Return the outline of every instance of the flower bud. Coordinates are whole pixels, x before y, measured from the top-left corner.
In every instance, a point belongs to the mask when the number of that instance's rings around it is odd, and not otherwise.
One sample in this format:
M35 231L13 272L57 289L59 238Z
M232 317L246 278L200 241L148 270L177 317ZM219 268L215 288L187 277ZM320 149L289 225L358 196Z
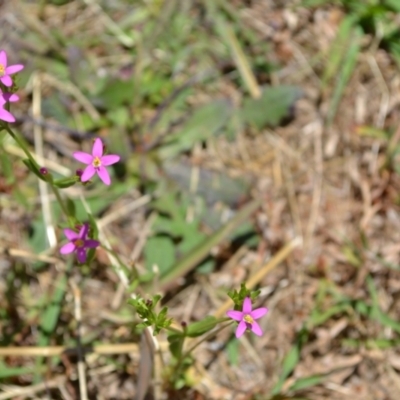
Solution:
M153 305L153 301L149 299L147 300L146 301L146 305L147 307L151 307Z

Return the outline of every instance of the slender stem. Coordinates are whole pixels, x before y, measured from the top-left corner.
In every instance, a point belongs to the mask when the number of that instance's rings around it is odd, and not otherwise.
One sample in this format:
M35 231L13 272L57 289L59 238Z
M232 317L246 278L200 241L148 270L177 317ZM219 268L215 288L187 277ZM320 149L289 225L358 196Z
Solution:
M180 369L185 358L190 355L190 353L196 349L200 344L212 337L228 326L232 324L234 321L230 321L230 322L218 328L218 329L211 332L193 345L193 346L186 351L182 353L177 361L177 362L174 373L175 375L180 373ZM187 338L185 337L184 336L183 341ZM184 344L185 343L182 343L182 348Z
M24 142L19 137L19 136L12 131L7 124L3 126L6 130L13 138L24 152L30 161L39 168L39 167L36 161L33 157L29 150L26 146Z
M65 205L64 201L63 201L59 192L58 188L54 186L49 182L51 188L62 210L68 220L70 220L70 216L67 208Z
M117 253L112 249L108 247L101 243L101 247L116 258L120 265L118 268L125 265L122 261ZM131 264L133 274L131 278L134 279L140 279L140 276L139 272L134 264L132 266Z
M39 167L36 161L27 147L24 142L17 134L13 132L7 124L5 124L4 127L7 131L13 138L24 152L30 161L39 169ZM59 192L58 188L53 185L51 181L47 181L51 188L63 212L69 221L70 217L67 207L65 205L64 201L63 201Z
M211 332L193 345L193 346L183 353L182 358L183 359L186 357L200 345L200 344L214 336L221 331L233 323L235 321L230 321L230 322L224 325L223 325L216 330Z

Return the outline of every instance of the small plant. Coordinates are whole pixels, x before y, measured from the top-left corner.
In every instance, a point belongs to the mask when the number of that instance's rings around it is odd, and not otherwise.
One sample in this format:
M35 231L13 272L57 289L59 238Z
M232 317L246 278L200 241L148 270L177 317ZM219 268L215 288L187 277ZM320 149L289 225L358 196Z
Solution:
M87 185L96 173L104 185L111 186L111 179L110 174L106 167L113 165L119 162L121 158L118 154L105 154L105 146L100 138L94 139L91 154L79 151L73 153L72 157L76 160L85 164L85 169L77 169L75 175L64 179L55 179L52 173L45 167L39 165L28 147L8 123L16 122L9 110L10 103L20 100L15 92L17 88L10 75L22 70L22 65L7 66L7 55L4 51L0 51L0 86L1 90L0 105L0 128L7 131L14 139L26 155L25 164L33 174L50 186L63 213L66 227L62 230L68 242L62 245L59 251L61 255L66 256L74 253L78 262L89 266L92 261L97 248L102 247L115 256L114 252L102 244L98 237L98 232L95 219L89 214L84 218L78 219L75 213L75 205L71 199L61 195L60 190L75 185ZM236 329L236 338L240 338L248 329L258 336L262 336L262 330L256 321L267 313L267 308L262 307L253 310L252 302L256 300L259 292L250 292L243 283L241 290L228 293L234 303L235 309L227 312L227 317L217 318L211 315L205 315L203 319L192 323L181 322L180 328L173 327L173 319L169 317L167 307L158 308L162 296L155 294L148 300L137 295L128 302L135 310L141 322L137 326L138 330L151 328L153 334L157 335L164 330L167 334L172 361L166 368L163 374L167 382L176 389L189 385L189 381L186 374L193 361L193 352L197 346L220 330L231 326L235 320L239 323ZM200 338L195 342L186 346L186 339ZM121 268L120 272L127 281L129 276ZM140 279L139 275L131 285L135 286Z

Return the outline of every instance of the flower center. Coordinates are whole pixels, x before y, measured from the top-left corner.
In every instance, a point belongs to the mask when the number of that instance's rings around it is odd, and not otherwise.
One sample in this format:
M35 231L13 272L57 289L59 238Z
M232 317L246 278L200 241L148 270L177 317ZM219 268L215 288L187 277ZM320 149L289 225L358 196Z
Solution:
M252 315L245 315L243 318L243 319L246 323L251 324L255 321L254 320L251 316Z
M4 76L5 72L5 68L3 64L0 64L0 77Z
M84 241L82 239L78 239L73 242L76 247L80 248L84 246Z
M92 165L96 168L100 167L101 165L101 161L99 157L95 157L93 160Z

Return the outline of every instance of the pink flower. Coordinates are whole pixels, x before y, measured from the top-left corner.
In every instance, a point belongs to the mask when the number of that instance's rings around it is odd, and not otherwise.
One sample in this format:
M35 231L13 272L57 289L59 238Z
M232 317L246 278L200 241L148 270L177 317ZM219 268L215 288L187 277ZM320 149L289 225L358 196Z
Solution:
M0 120L2 120L8 122L15 122L15 117L7 110L4 107L7 102L15 102L19 100L19 96L15 94L7 93L1 93L0 91Z
M97 240L89 239L88 240L87 236L89 229L89 225L85 222L78 233L71 229L64 229L64 233L67 238L70 242L61 247L60 252L62 255L73 253L71 252L76 252L78 261L83 264L86 260L86 250L90 248L96 248L100 244Z
M268 312L267 308L263 307L253 310L252 309L251 299L249 297L245 297L243 304L242 311L233 310L227 311L227 316L239 322L236 331L236 338L240 338L246 330L250 330L260 337L263 333L260 326L255 320L260 318Z
M21 64L17 64L9 66L7 66L7 56L6 52L2 50L1 52L0 50L0 80L5 86L10 87L12 86L12 80L10 76L10 75L19 72L25 67Z
M97 138L94 142L92 150L92 155L84 152L74 152L73 157L77 160L88 165L83 172L81 179L82 182L85 182L91 179L96 172L105 185L110 185L111 182L109 174L105 167L116 163L120 160L120 156L116 155L103 155L103 144L101 139Z

